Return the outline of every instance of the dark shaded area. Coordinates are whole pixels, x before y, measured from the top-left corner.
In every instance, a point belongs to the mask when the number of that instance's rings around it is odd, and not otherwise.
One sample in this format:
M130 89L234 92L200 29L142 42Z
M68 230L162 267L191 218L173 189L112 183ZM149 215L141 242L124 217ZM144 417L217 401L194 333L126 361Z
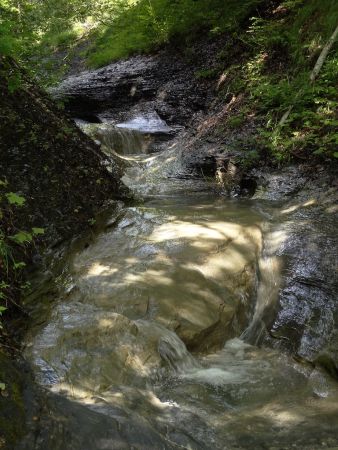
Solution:
M167 440L157 432L145 421L128 417L124 412L116 408L115 414L118 419L100 413L57 395L50 394L39 399L45 404L40 404L40 410L35 418L33 426L23 440L16 446L16 450L46 449L61 450L67 449L78 450L89 450L112 449L125 450L133 448L143 450L158 449L171 450L179 447Z
M247 177L243 177L240 183L240 191L242 196L249 196L249 197L253 196L257 188L257 181L253 178Z
M25 433L25 407L23 395L23 391L26 383L30 377L26 370L28 368L21 363L15 363L6 355L0 352L0 371L1 383L5 383L5 389L0 390L0 449L14 449L14 443Z
M78 129L56 106L12 60L2 58L0 68L0 106L1 114L0 137L0 168L1 178L8 181L8 190L22 195L26 200L25 205L19 209L15 217L15 229L29 230L32 226L45 228L44 240L49 244L54 243L62 238L70 237L79 232L98 211L107 199L120 198L125 190L120 186L118 166L102 154L98 146ZM19 85L13 87L14 82ZM107 167L111 170L109 174Z

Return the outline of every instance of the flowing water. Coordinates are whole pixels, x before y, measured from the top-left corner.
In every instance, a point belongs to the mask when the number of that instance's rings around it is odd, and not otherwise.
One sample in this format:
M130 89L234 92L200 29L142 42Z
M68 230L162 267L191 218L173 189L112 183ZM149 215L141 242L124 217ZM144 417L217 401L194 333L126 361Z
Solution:
M73 251L68 251L63 272L57 281L58 289L51 308L44 307L45 317L41 324L41 309L45 296L30 301L29 307L39 313L26 338L26 356L33 366L38 382L57 398L49 410L58 424L45 440L36 439L34 448L67 449L239 449L338 448L338 386L323 373L272 350L256 347L263 330L261 315L270 308L274 309L281 280L282 261L276 256L275 249L284 237L282 232L270 218L275 206L248 200L229 200L215 197L207 180L184 180L173 177L181 172L177 149L173 148L159 154L142 153L144 135L124 124L117 132L114 126L105 145L123 156L129 163L123 180L139 195L146 198L141 205L128 207L120 204L111 212L104 229L94 236L83 238Z
M90 124L82 120L77 120L77 124L88 134L102 144L108 153L114 153L122 156L137 155L141 155L153 152L161 149L161 143L171 138L176 130L170 127L155 113L144 116L137 117L127 122L116 124L110 123L94 124Z

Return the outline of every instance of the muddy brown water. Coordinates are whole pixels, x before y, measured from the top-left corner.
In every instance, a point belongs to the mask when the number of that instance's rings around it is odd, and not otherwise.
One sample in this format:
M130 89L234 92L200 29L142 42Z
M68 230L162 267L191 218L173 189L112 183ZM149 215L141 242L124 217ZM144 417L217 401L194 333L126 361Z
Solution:
M141 205L128 207L121 205L111 213L105 229L93 237L90 244L67 254L65 268L58 282L58 291L43 323L33 323L25 339L25 356L32 366L38 382L51 397L49 409L54 425L26 448L75 449L151 449L174 448L197 449L303 449L338 448L338 384L320 370L297 362L278 351L251 345L260 331L260 316L263 307L275 304L281 281L282 262L270 250L286 237L271 218L276 205L252 200L232 200L215 197L210 180L178 180L168 176L180 171L176 148L160 154L138 154L139 134L135 142L135 154L131 155L131 134L128 130L128 167L124 180L144 201ZM42 295L30 307L38 311L45 300Z

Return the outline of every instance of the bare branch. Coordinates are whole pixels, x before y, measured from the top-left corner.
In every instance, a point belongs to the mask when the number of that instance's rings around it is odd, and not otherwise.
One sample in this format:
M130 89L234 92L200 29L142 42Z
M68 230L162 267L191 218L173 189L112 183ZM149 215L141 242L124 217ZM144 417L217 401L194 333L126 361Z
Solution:
M320 55L310 76L310 81L313 83L319 74L320 71L324 63L327 56L338 36L338 25L327 43L322 50L321 54Z

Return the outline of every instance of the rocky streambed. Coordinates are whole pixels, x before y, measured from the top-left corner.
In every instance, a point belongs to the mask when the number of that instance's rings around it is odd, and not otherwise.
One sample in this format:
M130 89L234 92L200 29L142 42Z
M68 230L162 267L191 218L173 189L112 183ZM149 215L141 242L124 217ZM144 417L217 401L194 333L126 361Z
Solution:
M36 274L36 291L25 302L34 319L25 338L25 357L31 365L40 388L40 405L34 413L31 430L17 448L56 449L144 449L185 448L198 449L333 448L338 445L338 384L323 368L322 360L334 375L335 304L332 295L334 287L331 259L313 258L324 244L333 250L334 189L324 188L312 199L313 189L305 190L306 180L296 179L303 187L290 182L289 172L270 175L256 174L260 187L252 198L232 199L216 195L218 188L211 179L185 177L187 167L176 146L157 153L139 153L139 136L134 142L135 153L130 151L130 140L121 141L112 128L108 140L106 124L86 129L104 142L105 152L116 151L123 141L128 147L120 156L126 163L124 181L144 201L128 208L120 202L108 211L97 233L81 237L73 247L62 249L62 271L55 259L47 273Z
M48 266L32 276L33 292L24 302L31 319L24 341L26 363L21 371L32 369L35 381L9 367L6 373L14 374L16 390L25 393L14 402L22 422L27 421L27 431L15 448L22 449L301 449L336 448L338 444L337 323L338 319L336 255L337 184L333 173L318 166L315 173L305 165L273 171L264 169L243 171L231 152L221 150L219 141L197 135L189 125L205 106L208 98L200 89L188 89L194 100L188 105L183 102L189 78L183 84L171 82L161 73L160 58L137 58L97 71L68 79L57 92L70 98L69 107L82 129L102 145L102 149L124 167L123 180L138 200L128 206L118 201L100 217L91 231L55 251ZM114 104L122 94L125 98L123 113ZM172 69L188 73L180 63ZM172 114L177 106L180 116ZM8 394L14 400L14 389Z

